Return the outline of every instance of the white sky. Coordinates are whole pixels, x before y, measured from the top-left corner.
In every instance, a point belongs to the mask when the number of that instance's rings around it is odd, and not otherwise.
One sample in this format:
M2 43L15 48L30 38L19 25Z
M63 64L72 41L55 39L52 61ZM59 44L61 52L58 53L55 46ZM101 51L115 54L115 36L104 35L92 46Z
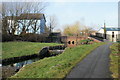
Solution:
M90 18L86 17L88 16L84 17L85 14L81 12L79 13L82 15L80 15L78 14L79 12L78 12L74 15L78 15L77 14L81 17L79 18L83 19L81 18L85 19L86 24L90 25L94 24L92 25L96 24L94 25L99 25L100 28L103 24L103 21L106 20L107 26L117 26L117 19L118 21L117 17L118 19L117 12L116 10L111 10L111 9L114 9L114 7L117 9L114 5L113 8L111 5L111 8L104 5L105 10L106 9L109 8L109 10L108 10L105 12L106 14L107 15L103 14L105 15L101 14L101 16L97 19L95 18ZM59 2L57 3L62 2L63 4L64 5L65 5L65 2L116 2L120 1L120 0L0 0L0 2L38 2L42 1L47 2ZM53 5L53 4L47 7L49 8L47 9L46 9L45 13L46 11L45 15L49 15L47 16L54 14L57 16L59 23L60 24L62 25L63 23L63 25L68 23L67 20L64 19L65 21L62 22L62 21L64 17L65 16L66 18L65 14L60 16L59 14L54 11L57 11L56 7L55 9L56 5ZM72 17L70 13L69 15L66 13L67 16L71 18ZM58 28L62 28L60 25ZM59 9L62 11L63 11L61 8ZM56 6L59 7L59 4ZM69 21L71 24L72 22L71 20L71 22ZM75 19L73 22L76 21ZM68 6L67 5L65 6L64 7ZM110 13L110 10L112 11ZM71 5L70 7L72 7ZM79 5L78 7L80 7ZM99 6L101 7L103 6ZM93 7L92 9L94 9ZM98 8L100 9L102 8ZM108 11L109 13L107 13ZM91 20L93 19L93 21ZM109 7L109 4L108 5ZM86 11L87 13L87 10ZM90 11L89 12L90 14Z
M33 1L38 2L42 1L49 2L118 2L120 0L0 0L0 2L35 2Z

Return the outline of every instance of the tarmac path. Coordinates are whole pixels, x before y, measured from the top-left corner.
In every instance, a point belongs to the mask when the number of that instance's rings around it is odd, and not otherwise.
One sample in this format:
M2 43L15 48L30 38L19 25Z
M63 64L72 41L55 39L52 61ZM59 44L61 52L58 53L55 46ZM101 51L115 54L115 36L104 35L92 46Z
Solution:
M94 50L86 57L72 69L70 73L65 77L67 78L111 78L111 72L109 70L109 61L110 61L109 57L110 51L109 46L113 43L110 43L103 45L99 47Z

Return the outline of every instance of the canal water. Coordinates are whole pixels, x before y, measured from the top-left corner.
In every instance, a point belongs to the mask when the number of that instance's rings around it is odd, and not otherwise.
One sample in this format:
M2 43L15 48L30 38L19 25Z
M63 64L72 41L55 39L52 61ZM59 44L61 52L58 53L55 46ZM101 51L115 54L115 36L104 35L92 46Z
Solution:
M4 65L0 64L0 67L2 67L2 77L5 78L9 77L16 74L20 69L26 65L28 65L41 59L39 57L35 57L37 58L27 60L20 62L15 63L7 65ZM50 57L55 56L62 53L64 50L50 50L50 53L52 53Z
M5 66L0 64L2 68L2 77L5 78L9 77L17 73L20 69L26 65L30 64L39 60L41 59L39 58L34 58L36 59L32 59L20 62L11 64L9 65L5 65Z
M32 59L20 62L9 65L7 66L10 66L15 67L15 71L19 70L19 69L28 64L30 64L36 61L40 60L40 58L34 58L36 59Z

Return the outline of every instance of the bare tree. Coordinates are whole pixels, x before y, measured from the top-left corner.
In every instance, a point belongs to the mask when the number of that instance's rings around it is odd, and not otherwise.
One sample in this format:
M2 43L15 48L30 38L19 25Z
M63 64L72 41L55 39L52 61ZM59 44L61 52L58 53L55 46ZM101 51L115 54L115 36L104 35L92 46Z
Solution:
M20 10L21 11L20 9L23 9L23 7L20 3L10 2L3 2L2 5L2 11L0 15L2 15L3 23L3 32L10 34L13 34L13 36L18 27L17 24L17 17L15 16L19 16L21 14Z
M25 20L20 20L21 25L23 26L21 30L22 30L21 34L26 33L26 32L31 30L31 32L32 30L34 34L35 33L39 30L40 27L38 25L38 19L31 19L33 18L29 19L29 21ZM26 8L24 13L40 13L45 9L46 5L43 4L43 2L38 2L40 3L33 2L35 3L29 3L24 7ZM28 15L30 14L26 15L28 19L30 16ZM27 11L28 12L26 12L26 11ZM37 14L35 14L35 15L36 15ZM23 15L23 17L24 17L24 16ZM31 26L31 29L30 28Z
M45 26L45 33L48 33L49 35L50 31L49 26Z
M32 26L33 32L34 33L35 33L41 28L37 26L37 24L38 20L34 20L32 23L31 28Z
M24 16L20 16L21 14L34 13L40 13L45 9L46 5L44 4L42 3L44 2L6 2L2 3L2 13L1 11L0 15L2 15L3 22L2 20L3 28L3 32L10 34L13 34L14 35L16 31L18 31L19 28L22 34L23 33L27 33L25 32L30 30L30 26L31 28L32 29L34 33L38 30L38 27L36 26L37 22L35 19L29 19L29 21L25 19L24 20ZM7 22L6 24L6 20L10 20ZM20 17L18 17L19 15ZM27 17L29 17L28 15ZM22 18L20 19L18 18ZM33 25L34 23L34 27ZM23 18L23 21L22 19ZM19 23L21 24L18 24Z
M57 25L57 19L54 15L49 17L49 23L48 21L50 32L54 31L53 30Z

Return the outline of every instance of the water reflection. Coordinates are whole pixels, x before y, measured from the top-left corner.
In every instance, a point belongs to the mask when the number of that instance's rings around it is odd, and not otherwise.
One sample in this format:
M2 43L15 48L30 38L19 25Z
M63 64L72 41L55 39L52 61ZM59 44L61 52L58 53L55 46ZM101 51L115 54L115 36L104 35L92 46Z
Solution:
M9 66L15 67L16 71L17 71L24 66L28 64L30 64L34 62L39 60L39 58L35 58L37 59L33 59L20 62L12 64Z
M9 77L13 75L17 72L23 67L28 64L30 64L36 61L40 60L40 58L36 58L34 59L28 60L16 63L8 65L7 66L1 65L2 67L2 77L4 78Z
M26 60L21 62L15 63L8 65L4 65L0 64L1 67L2 65L2 77L5 78L9 77L15 74L17 73L15 72L17 72L23 67L28 64L30 64L39 60L41 59L38 57L34 59L32 59ZM50 53L50 57L55 56L62 53L64 50L49 50L51 54Z

